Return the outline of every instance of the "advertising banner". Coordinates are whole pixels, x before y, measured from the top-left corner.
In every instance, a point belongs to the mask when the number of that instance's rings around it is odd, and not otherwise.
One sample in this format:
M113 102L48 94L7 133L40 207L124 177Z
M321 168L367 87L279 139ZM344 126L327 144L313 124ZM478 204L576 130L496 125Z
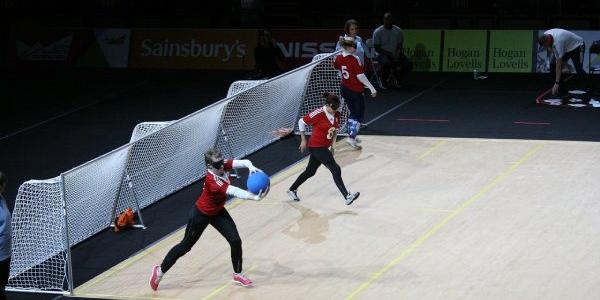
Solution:
M445 30L443 60L442 71L449 72L473 72L474 69L481 71L485 69L485 64L487 45L487 30Z
M133 29L132 36L130 62L130 67L141 68L203 69L245 70L254 69L253 50L257 42L257 31L253 30L177 29Z
M490 37L488 63L488 72L501 72L524 73L532 72L533 68L532 66L533 60L532 54L533 50L531 39L534 33L530 30L491 30Z
M404 34L404 53L413 63L413 71L436 72L440 70L441 30L403 30Z
M79 67L94 67L123 68L127 68L129 55L130 37L131 29L109 28L96 28L92 30L94 35L90 37L88 45L83 53L77 58L75 65Z
M14 47L10 54L12 62L18 66L37 65L46 65L53 66L68 65L71 56L75 31L68 29L46 29L26 28L11 32L11 41Z
M291 67L299 66L310 62L313 56L319 53L326 53L334 51L340 35L343 35L343 30L328 29L324 30L307 30L300 29L298 30L273 30L272 35L277 45L280 49ZM360 30L359 37L362 34L371 35L372 31L366 30ZM367 39L363 37L363 42Z
M534 40L535 45L537 50L536 61L536 67L535 72L542 73L549 73L550 63L553 57L552 53L548 51L544 48L538 45L537 41L537 37L543 34L547 30L538 30ZM585 45L585 53L583 59L583 67L586 72L589 72L590 57L589 50L593 42L600 40L600 31L571 31L579 36L583 38ZM569 60L567 67L571 73L575 73L575 69L571 61ZM600 63L600 57L592 55L592 64L596 64Z

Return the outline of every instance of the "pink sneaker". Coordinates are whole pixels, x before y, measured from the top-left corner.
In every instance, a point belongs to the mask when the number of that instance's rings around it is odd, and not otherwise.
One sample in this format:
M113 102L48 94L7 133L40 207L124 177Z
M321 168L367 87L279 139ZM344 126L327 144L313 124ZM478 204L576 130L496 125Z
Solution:
M234 282L241 285L245 287L250 286L251 286L253 282L248 278L242 274L233 273L233 282Z
M160 266L157 265L152 268L152 271L150 279L150 285L152 289L152 290L156 291L158 287L159 283L162 278L162 273L160 270Z

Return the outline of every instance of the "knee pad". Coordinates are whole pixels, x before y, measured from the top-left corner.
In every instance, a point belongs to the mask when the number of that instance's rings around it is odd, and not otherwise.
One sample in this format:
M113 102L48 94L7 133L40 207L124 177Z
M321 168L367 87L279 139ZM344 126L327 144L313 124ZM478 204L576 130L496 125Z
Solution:
M356 120L352 119L348 119L348 129L349 135L351 138L355 138L358 133L358 128L357 124L359 124Z

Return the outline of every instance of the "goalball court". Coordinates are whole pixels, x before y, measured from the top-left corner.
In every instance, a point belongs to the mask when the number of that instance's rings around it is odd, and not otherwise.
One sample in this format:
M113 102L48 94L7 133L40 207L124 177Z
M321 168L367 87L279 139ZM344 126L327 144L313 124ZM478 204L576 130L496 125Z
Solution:
M235 200L227 206L239 229L243 240L245 270L256 283L253 288L243 288L230 283L231 268L228 243L213 229L208 229L193 249L166 274L156 293L149 289L148 280L151 265L160 263L167 251L182 238L183 228L75 289L76 296L121 299L471 299L589 299L600 293L597 252L600 242L595 236L599 223L600 204L595 200L598 188L595 183L600 175L600 165L586 163L600 159L598 143L514 140L364 136L364 150L353 151L340 141L335 157L342 167L344 180L351 190L362 192L360 197L352 206L345 206L327 170L323 168L299 189L300 203L288 200L285 191L306 165L304 160L273 176L270 194L260 202Z

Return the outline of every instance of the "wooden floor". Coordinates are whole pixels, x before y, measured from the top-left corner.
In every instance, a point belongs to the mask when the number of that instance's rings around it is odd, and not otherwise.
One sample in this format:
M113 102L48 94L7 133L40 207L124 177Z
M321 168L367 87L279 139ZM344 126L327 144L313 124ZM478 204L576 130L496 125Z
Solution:
M364 136L363 151L350 151L342 141L335 154L346 184L351 191L361 191L361 197L351 206L345 205L327 169L323 167L298 190L302 202L290 202L284 193L305 166L304 161L274 176L270 194L260 202L233 201L228 207L239 229L243 242L245 272L256 282L253 288L236 287L230 281L232 271L228 243L210 226L191 252L179 260L164 278L157 292L151 291L148 282L151 266L160 263L167 251L182 238L183 229L76 289L77 296L123 299L489 299L597 299L600 295L600 144L587 142L572 142Z

